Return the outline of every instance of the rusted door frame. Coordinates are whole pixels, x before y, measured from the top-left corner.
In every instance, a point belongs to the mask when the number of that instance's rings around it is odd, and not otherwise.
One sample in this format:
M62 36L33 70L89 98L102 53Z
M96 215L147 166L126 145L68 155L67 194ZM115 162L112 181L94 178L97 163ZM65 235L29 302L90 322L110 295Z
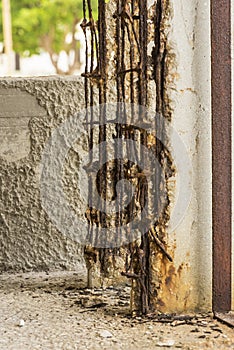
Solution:
M231 0L211 0L211 68L212 90L212 213L213 235L213 299L212 306L214 312L227 312L231 310L231 277L232 215L232 198L231 194L232 180L231 127L232 108L231 81Z

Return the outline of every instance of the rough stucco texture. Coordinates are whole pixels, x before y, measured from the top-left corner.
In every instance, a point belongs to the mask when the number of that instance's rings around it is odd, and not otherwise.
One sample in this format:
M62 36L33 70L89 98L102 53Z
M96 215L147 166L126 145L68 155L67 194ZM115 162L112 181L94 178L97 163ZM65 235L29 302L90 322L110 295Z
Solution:
M81 78L66 78L50 77L52 78L20 79L5 79L0 82L0 140L1 144L0 159L0 272L7 271L49 270L64 269L75 269L84 265L82 249L77 243L62 235L50 221L47 215L41 206L40 198L39 173L41 156L45 143L54 127L70 116L84 107L83 82Z

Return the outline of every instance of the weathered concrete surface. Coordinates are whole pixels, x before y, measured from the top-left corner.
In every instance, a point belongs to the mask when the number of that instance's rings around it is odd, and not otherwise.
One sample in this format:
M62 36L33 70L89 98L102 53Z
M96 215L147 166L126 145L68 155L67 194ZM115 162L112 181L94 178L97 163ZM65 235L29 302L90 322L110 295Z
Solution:
M0 123L0 128L1 148L0 153L1 157L10 162L25 158L30 153L30 138L29 125L30 118L35 117L46 116L46 112L45 109L39 106L36 98L25 92L15 89L1 89L0 92L1 100Z
M50 221L47 215L41 207L39 188L39 169L42 151L52 129L68 116L73 114L84 107L83 83L81 78L66 78L50 77L52 78L22 79L5 79L0 82L0 97L1 101L0 120L0 140L1 144L0 157L0 172L1 176L0 195L0 271L38 270L59 269L75 269L83 263L81 251L82 249L78 244L61 234Z
M168 305L171 311L182 311L192 309L211 309L212 293L212 237L211 206L212 202L211 191L211 119L210 96L210 23L209 2L189 0L185 2L181 0L172 2L173 8L173 15L169 37L170 43L176 59L176 69L170 74L174 74L173 86L168 85L168 91L173 109L172 118L172 125L178 132L186 147L192 163L193 173L191 177L192 198L183 220L168 236L170 251L174 252L174 263L166 266L164 281L161 294L166 310ZM171 204L178 188L178 173L174 179L176 189L171 192ZM172 144L172 149L176 146Z

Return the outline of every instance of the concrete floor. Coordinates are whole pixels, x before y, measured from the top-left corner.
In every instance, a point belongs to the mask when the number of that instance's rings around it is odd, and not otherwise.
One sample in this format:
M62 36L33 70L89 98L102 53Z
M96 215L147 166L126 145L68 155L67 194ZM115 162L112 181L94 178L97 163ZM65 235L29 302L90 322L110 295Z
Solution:
M233 330L215 320L209 315L194 315L187 321L171 319L160 322L154 318L150 319L133 318L129 317L129 298L130 288L126 286L121 288L109 288L105 290L85 290L85 277L82 271L78 272L42 273L35 273L16 275L0 275L0 303L1 307L0 320L0 350L32 350L41 349L46 350L53 349L57 350L80 349L161 349L234 349L234 334Z

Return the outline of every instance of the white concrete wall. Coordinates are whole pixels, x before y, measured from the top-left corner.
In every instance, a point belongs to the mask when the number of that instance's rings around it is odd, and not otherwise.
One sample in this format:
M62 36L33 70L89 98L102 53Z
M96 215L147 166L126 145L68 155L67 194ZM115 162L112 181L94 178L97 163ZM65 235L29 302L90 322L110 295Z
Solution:
M199 308L210 309L212 298L211 292L212 284L212 233L211 210L212 206L211 199L211 118L210 63L210 20L209 1L173 0L174 13L172 23L172 32L169 36L173 50L176 54L176 74L175 87L169 91L174 109L172 124L179 134L187 148L188 153L192 163L193 173L191 180L192 195L190 204L183 220L169 236L172 245L176 243L175 258L176 267L182 266L185 271L178 286L177 296L184 295L184 301L194 309Z

